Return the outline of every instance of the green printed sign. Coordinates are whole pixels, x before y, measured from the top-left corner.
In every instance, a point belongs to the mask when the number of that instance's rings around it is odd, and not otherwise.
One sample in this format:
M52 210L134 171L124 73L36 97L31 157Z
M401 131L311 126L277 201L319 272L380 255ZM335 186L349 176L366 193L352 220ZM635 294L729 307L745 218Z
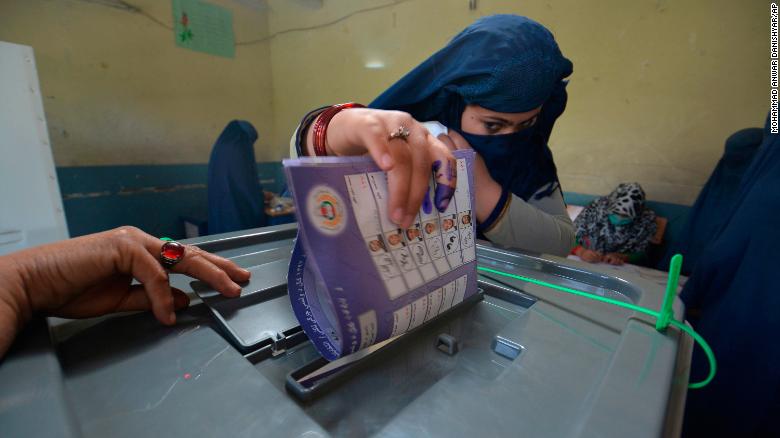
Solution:
M174 38L177 46L224 57L233 58L235 54L234 38L232 24L232 13L229 9L199 0L172 0L172 6L174 26Z

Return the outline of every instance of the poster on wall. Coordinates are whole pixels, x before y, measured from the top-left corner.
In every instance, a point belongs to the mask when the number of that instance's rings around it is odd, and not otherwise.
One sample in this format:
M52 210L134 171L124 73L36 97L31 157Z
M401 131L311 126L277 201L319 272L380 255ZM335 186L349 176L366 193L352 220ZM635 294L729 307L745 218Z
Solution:
M231 58L235 57L235 50L232 20L232 13L229 9L200 0L172 0L172 5L174 28L174 35L176 46L223 57Z

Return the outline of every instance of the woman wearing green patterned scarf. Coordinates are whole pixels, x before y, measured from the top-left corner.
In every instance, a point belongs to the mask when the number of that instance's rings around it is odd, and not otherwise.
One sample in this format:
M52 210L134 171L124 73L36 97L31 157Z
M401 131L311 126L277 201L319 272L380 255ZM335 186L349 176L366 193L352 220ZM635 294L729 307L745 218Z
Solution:
M645 207L645 192L638 183L622 183L609 195L595 199L575 219L577 247L571 252L588 262L596 263L603 261L612 264L634 263L644 258L646 249L657 229L655 213Z

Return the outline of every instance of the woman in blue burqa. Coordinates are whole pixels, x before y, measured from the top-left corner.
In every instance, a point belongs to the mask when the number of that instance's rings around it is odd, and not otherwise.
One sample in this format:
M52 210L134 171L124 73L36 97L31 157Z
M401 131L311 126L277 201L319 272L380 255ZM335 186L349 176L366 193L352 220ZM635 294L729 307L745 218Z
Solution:
M780 345L776 339L780 329L780 289L777 285L778 257L780 201L780 135L772 134L768 118L763 141L742 178L730 210L724 212L720 227L711 237L710 242L703 250L680 296L687 308L687 318L693 326L710 344L717 359L717 373L711 383L702 389L689 391L686 406L683 436L690 437L771 437L780 436ZM690 380L697 381L707 374L709 365L701 350L694 349Z
M317 109L306 115L291 141L291 156L316 155L370 155L383 170L387 171L390 196L388 210L391 220L405 228L411 225L426 196L432 166L435 174L436 189L432 202L441 212L446 208L454 190L452 149L472 148L477 152L474 173L476 191L474 211L481 236L501 245L560 255L566 255L574 244L574 229L566 211L554 161L548 143L555 122L565 109L567 98L565 78L572 74L572 63L562 55L553 35L542 25L525 17L510 15L496 15L479 19L456 36L444 47L402 78L364 108L347 105L336 105Z

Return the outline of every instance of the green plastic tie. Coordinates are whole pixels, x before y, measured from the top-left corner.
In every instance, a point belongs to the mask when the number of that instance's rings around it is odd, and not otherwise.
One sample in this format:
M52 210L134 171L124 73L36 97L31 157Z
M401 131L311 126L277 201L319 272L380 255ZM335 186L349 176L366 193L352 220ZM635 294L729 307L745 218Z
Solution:
M662 305L660 314L656 322L656 330L664 332L674 317L672 307L676 294L679 281L679 276L683 258L682 254L676 254L671 258L670 266L664 299Z
M633 304L558 285L532 278L509 273L494 269L478 266L478 270L522 281L563 292L624 308L656 318L657 327L662 318L663 310L668 308L669 319L664 327L671 325L688 334L699 344L707 357L710 367L708 376L700 382L689 383L688 388L693 389L698 389L706 386L712 381L716 373L717 365L714 353L704 338L683 322L673 319L671 308L676 291L682 257L678 254L673 258L663 306L660 312ZM676 265L676 273L671 272ZM671 289L672 293L671 298L669 293Z

